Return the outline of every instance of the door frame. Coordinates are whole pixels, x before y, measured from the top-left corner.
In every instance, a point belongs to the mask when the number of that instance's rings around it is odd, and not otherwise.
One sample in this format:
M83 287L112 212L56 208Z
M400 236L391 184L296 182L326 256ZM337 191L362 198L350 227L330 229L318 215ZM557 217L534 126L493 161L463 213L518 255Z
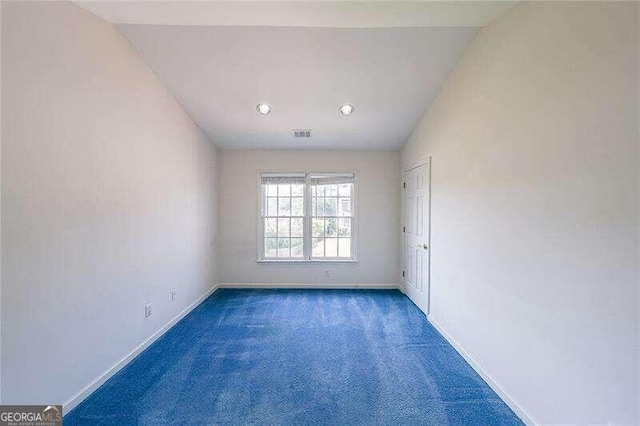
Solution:
M430 156L426 159L416 162L411 163L402 168L402 180L403 184L401 202L401 225L400 230L402 237L402 242L400 260L400 265L402 272L406 274L405 270L406 264L405 254L406 240L406 234L404 230L406 226L405 219L405 180L406 173L412 170L425 165L429 165L428 205L429 214L427 243L429 247L427 254L428 263L427 272L427 278L429 283L426 296L427 296L425 316L429 316L431 309L431 260L432 244L431 240L432 220L432 157ZM406 295L406 277L401 274L402 284L402 290Z

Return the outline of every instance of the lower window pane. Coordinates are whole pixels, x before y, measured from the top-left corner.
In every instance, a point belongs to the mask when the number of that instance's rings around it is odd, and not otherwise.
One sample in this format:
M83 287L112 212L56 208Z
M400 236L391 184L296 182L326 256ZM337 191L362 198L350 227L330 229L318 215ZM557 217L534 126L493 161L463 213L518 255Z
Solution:
M264 227L265 237L271 238L272 237L277 237L277 219L273 218L268 218L263 220L265 221Z
M290 245L289 247L290 242L289 238L278 238L278 243L277 256L280 258L286 258L290 257Z
M325 257L331 258L332 257L338 257L338 242L336 238L326 238L325 241Z
M325 220L325 235L328 237L336 237L337 235L337 219L333 218L331 218Z
M312 226L312 236L315 237L320 237L324 236L324 219L313 219Z
M264 242L264 246L265 258L276 258L277 256L277 250L278 240L275 238L265 238Z
M300 197L293 197L291 203L291 215L294 216L303 216L304 214L304 198Z
M351 252L351 239L349 238L339 238L338 241L339 241L338 246L338 257L344 258L348 258L352 257Z
M291 219L291 237L298 237L302 238L304 235L303 236L304 230L304 223L302 218L295 218Z
M291 257L294 258L303 258L304 256L304 245L303 241L305 241L301 238L292 238L291 241Z
M324 257L324 239L320 238L314 238L312 242L312 256L315 257Z
M340 218L339 221L339 226L338 235L341 237L347 237L351 236L351 219L349 218Z
M290 223L290 219L288 218L279 218L278 221L278 237L289 237Z

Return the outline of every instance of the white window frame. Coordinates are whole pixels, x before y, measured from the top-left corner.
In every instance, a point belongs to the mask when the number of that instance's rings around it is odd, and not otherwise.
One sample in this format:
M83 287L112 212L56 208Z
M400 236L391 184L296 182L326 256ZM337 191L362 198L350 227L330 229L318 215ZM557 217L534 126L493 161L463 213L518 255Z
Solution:
M289 170L285 171L259 171L257 179L258 183L258 192L257 262L260 263L358 263L357 252L357 233L358 214L357 199L357 190L358 184L357 180L358 172L351 170L339 170L316 172L312 171L308 172L297 172ZM311 205L312 201L311 188L311 176L316 175L347 174L345 173L353 174L353 180L351 196L351 257L333 258L317 258L312 257L312 226ZM285 175L290 174L294 175L302 173L305 173L305 181L303 193L304 201L304 215L303 224L304 228L303 237L303 258L266 258L264 255L264 240L265 236L264 221L265 217L270 217L265 214L265 197L262 176L265 174L281 174Z

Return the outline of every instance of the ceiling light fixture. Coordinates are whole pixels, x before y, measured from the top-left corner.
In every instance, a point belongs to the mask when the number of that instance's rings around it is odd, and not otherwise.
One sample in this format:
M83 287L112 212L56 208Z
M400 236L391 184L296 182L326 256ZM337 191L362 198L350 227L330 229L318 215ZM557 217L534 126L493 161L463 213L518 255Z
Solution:
M341 114L347 116L353 113L355 109L355 108L353 105L349 104L344 104L339 109Z
M267 115L271 113L272 107L271 106L267 104L261 103L256 106L257 111L261 114L263 115Z

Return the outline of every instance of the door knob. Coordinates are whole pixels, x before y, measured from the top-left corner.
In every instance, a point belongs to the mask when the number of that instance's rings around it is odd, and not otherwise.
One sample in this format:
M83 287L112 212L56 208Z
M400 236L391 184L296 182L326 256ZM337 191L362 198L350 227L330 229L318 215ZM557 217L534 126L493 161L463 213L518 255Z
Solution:
M422 248L425 250L428 250L428 245L427 244L423 244Z

